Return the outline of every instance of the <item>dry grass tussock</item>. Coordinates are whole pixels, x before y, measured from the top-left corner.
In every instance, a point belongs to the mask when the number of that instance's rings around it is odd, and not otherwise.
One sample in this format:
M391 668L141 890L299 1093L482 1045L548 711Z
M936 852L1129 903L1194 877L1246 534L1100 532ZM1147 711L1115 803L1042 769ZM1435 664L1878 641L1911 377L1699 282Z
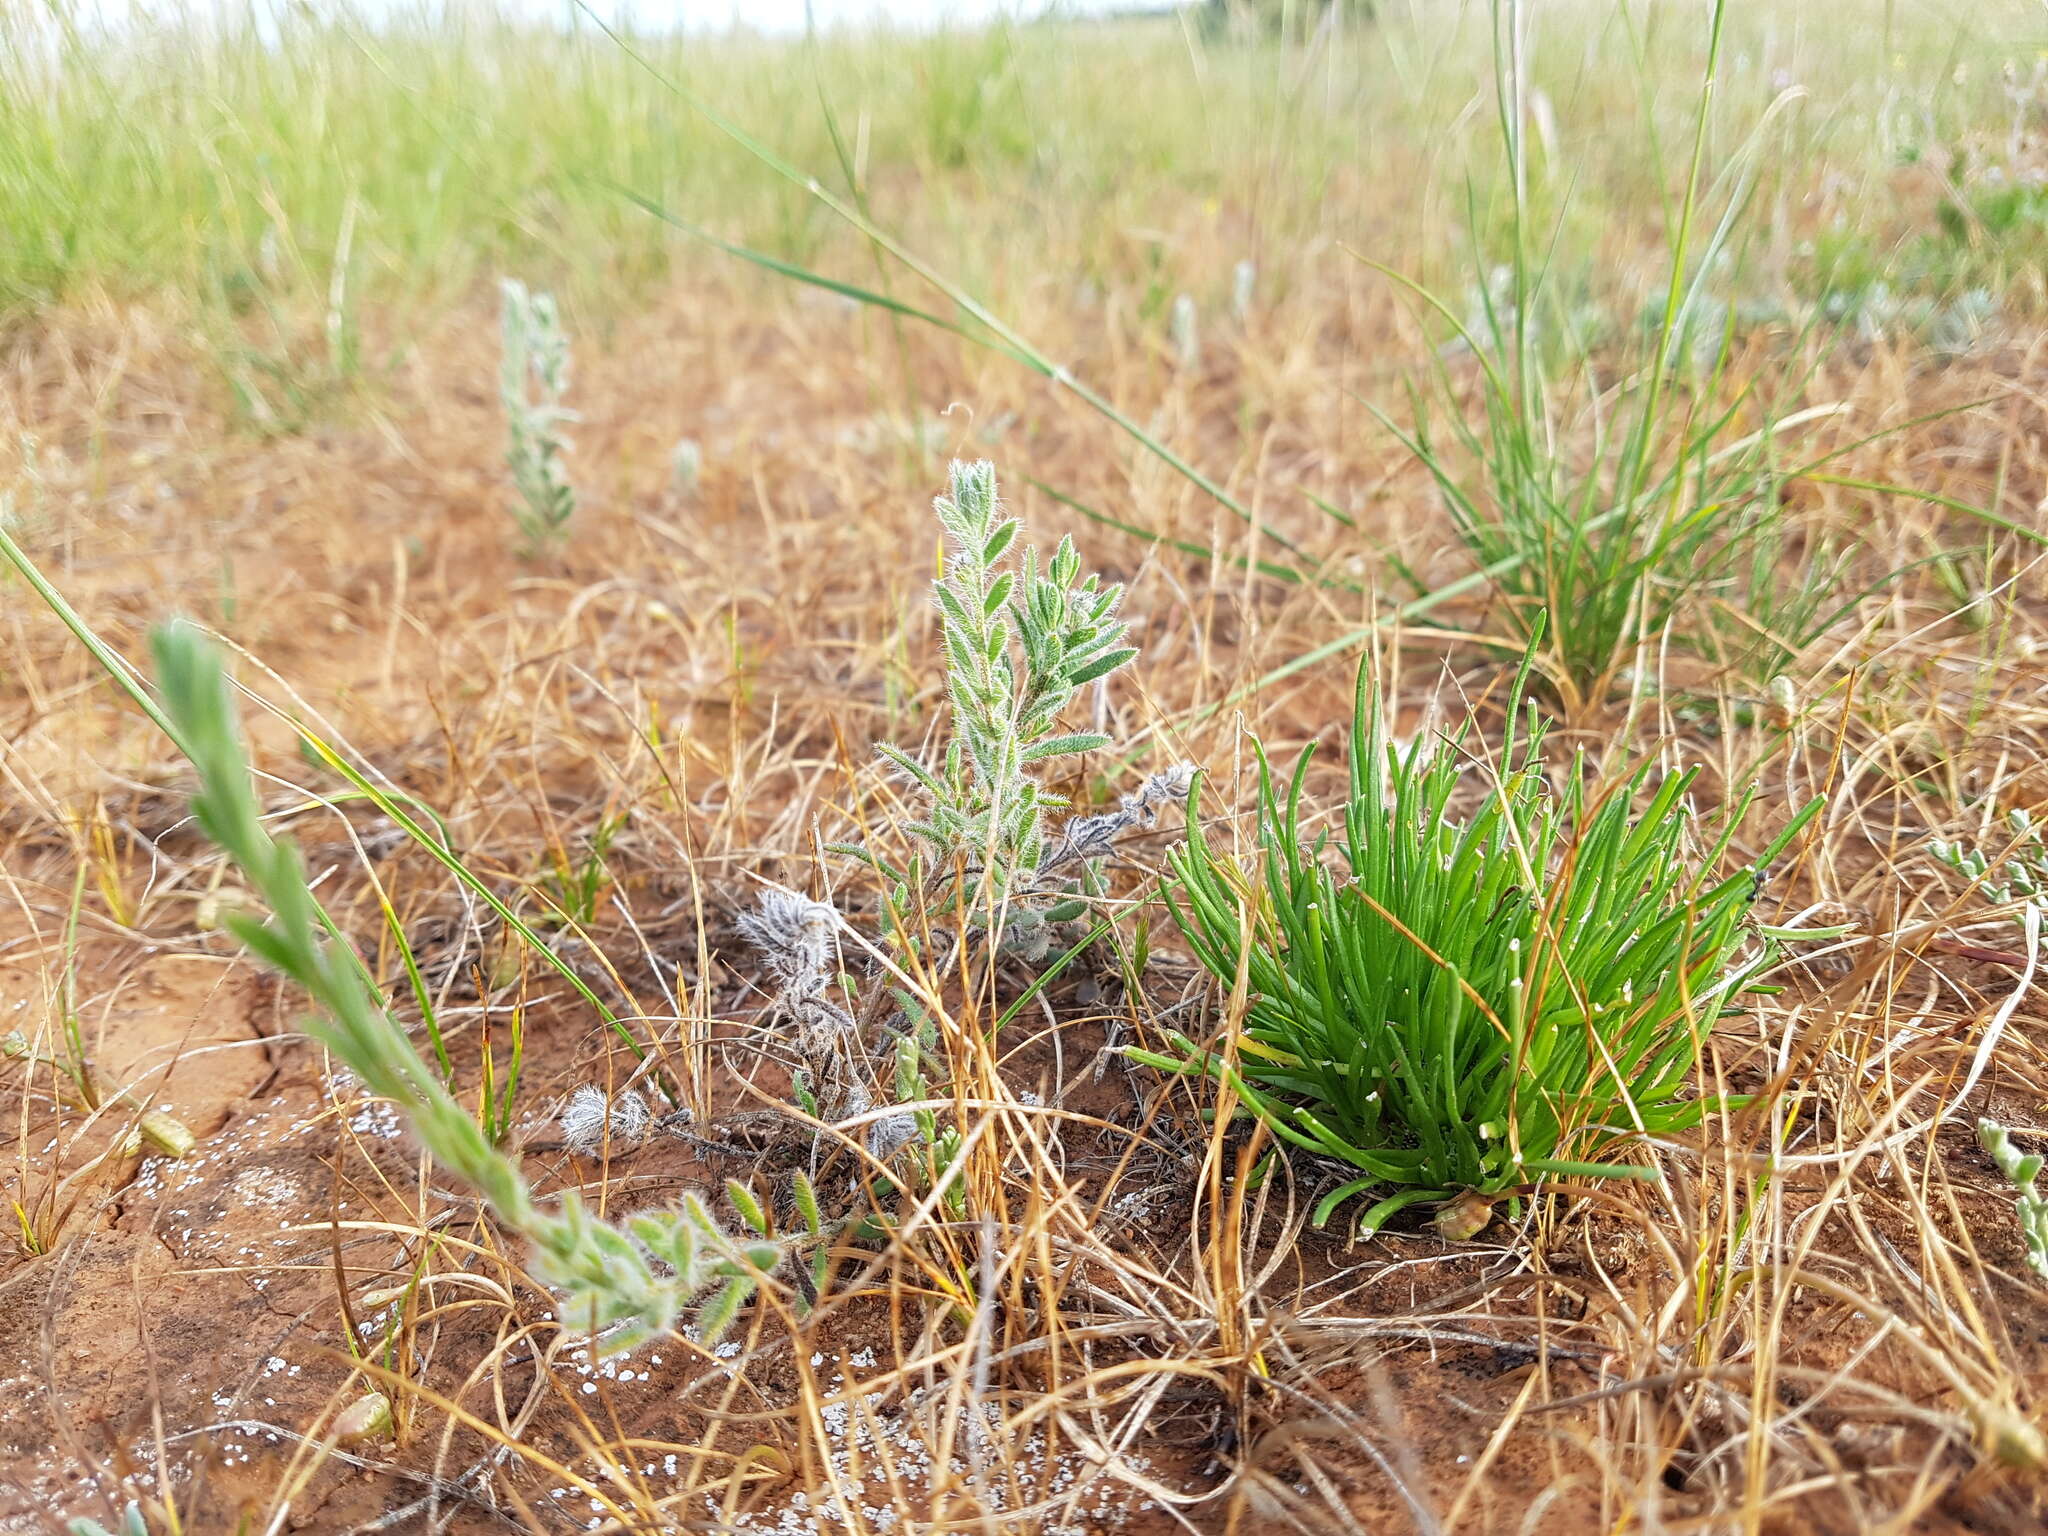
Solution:
M779 1276L714 1347L683 1333L600 1360L521 1267L526 1256L297 1030L302 1001L258 972L218 925L247 895L185 817L189 772L19 586L0 609L0 1022L33 1049L7 1065L4 1188L19 1227L0 1274L0 1492L12 1530L141 1500L152 1529L1080 1531L2038 1530L2048 1285L2027 1268L2009 1190L1972 1136L1978 1114L2048 1132L2040 937L1929 855L1936 838L1999 849L2008 810L2048 811L2048 579L2040 540L1843 483L1796 486L1786 580L1826 542L1852 553L1845 593L1887 574L1771 680L1649 642L1557 727L1606 776L1643 759L1702 765L1701 799L1762 786L1731 863L1820 793L1827 806L1771 874L1762 920L1852 926L1798 952L1754 1008L1712 1032L1706 1084L1755 1099L1648 1153L1655 1179L1561 1187L1455 1243L1418 1216L1362 1241L1308 1224L1325 1172L1302 1160L1253 1181L1261 1138L1202 1119L1214 1090L1130 1064L1108 1047L1218 1031L1227 1015L1151 902L1174 821L1125 845L1112 880L1116 931L1006 1017L1030 973L967 960L911 978L933 998L963 1201L925 1198L888 1242L835 1242L819 1293ZM942 731L929 501L946 455L996 458L1014 507L1045 546L1066 530L1126 595L1141 660L1084 709L1118 743L1065 788L1094 805L1174 761L1202 764L1217 846L1247 839L1249 731L1279 760L1340 736L1361 649L1386 681L1402 734L1471 714L1493 735L1509 673L1483 590L1351 641L1399 596L1389 552L1431 589L1466 571L1420 470L1353 399L1426 352L1412 317L1367 268L1312 252L1249 324L1212 318L1192 367L1121 296L1043 283L1010 318L1249 509L1249 527L1023 369L707 264L577 357L574 537L531 559L507 535L492 294L428 320L367 316L368 349L410 342L387 388L295 437L252 439L150 306L77 301L9 352L0 406L26 546L102 636L131 658L165 613L193 614L233 650L272 826L299 839L318 892L409 1023L429 998L464 1103L503 1103L529 1179L619 1215L742 1179L776 1202L793 1154L748 1117L790 1097L790 1032L736 923L767 881L833 900L871 938L877 884L821 849L899 814L870 746ZM1902 343L1760 335L1734 369L1839 408L1812 430L1837 480L1910 485L2042 529L2048 450L2042 345L2020 329L1951 359ZM556 970L297 740L303 728L445 829L449 844L566 964ZM690 1111L690 1134L564 1150L554 1117L590 1081ZM806 1149L827 1205L858 1201L859 1129ZM126 1133L153 1109L198 1137L183 1157ZM1175 542L1145 543L1082 517L1024 478ZM670 454L680 436L700 442L702 473L677 485ZM1261 574L1283 538L1314 580ZM73 1032L92 1068L84 1088L60 1065Z

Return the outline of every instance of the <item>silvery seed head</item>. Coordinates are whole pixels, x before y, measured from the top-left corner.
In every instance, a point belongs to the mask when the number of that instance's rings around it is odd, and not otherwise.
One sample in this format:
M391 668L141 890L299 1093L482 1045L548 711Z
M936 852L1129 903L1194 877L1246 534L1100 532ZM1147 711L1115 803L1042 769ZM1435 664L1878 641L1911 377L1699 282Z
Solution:
M598 1156L606 1139L607 1127L613 1147L623 1149L637 1146L645 1137L651 1118L649 1108L639 1093L629 1089L608 1102L603 1090L592 1084L579 1085L560 1115L559 1124L564 1147L580 1156Z
M820 1060L841 1049L840 1041L854 1030L854 1021L848 1012L822 995L822 980L815 990L804 992L793 986L783 998L789 1013L799 1028L799 1051L809 1060Z
M559 1124L563 1143L570 1151L586 1156L594 1154L602 1140L607 1116L607 1103L603 1091L594 1085L584 1084L576 1089L560 1115Z
M874 1099L867 1086L856 1078L851 1078L840 1084L837 1101L824 1107L831 1116L839 1118L851 1118L865 1113L873 1107Z
M742 934L760 953L768 968L787 984L801 989L803 983L821 980L831 960L833 935L839 920L834 907L779 888L769 888L762 893L755 911L741 915L737 922Z
M1160 809L1170 803L1184 802L1188 797L1196 770L1193 764L1179 763L1151 776L1134 792L1123 797L1121 803L1124 809L1135 814L1148 826L1153 824Z
M643 1097L636 1091L628 1090L616 1096L612 1102L610 1114L611 1134L615 1143L636 1146L644 1139L651 1119L649 1108Z
M868 1152L879 1162L887 1163L894 1154L918 1136L916 1118L910 1113L898 1113L878 1120L870 1126L866 1140Z

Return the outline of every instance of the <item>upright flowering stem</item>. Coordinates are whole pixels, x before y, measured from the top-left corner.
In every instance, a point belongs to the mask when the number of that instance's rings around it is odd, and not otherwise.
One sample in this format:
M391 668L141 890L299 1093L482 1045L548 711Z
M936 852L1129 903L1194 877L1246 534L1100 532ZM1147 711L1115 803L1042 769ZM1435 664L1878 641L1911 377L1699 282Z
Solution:
M1044 787L1046 765L1109 745L1104 733L1062 730L1060 720L1083 686L1114 674L1138 654L1125 642L1128 626L1116 616L1123 589L1084 572L1072 539L1064 539L1042 568L1036 549L1018 547L1019 522L1004 513L991 463L952 464L949 493L933 503L948 549L943 572L934 584L955 734L937 768L922 763L901 747L884 744L878 750L926 797L927 809L906 828L920 843L909 869L896 872L891 902L905 924L915 901L945 911L949 901L934 887L957 867L968 873L963 927L1004 932L1006 950L1030 957L1042 955L1049 943L1047 921L1072 911L1070 881L1048 882L1054 872L1070 874L1078 845L1066 828L1048 830L1046 813L1065 809L1068 801ZM1185 797L1186 774L1155 779L1142 817L1148 823L1160 800ZM1098 817L1087 824L1098 841L1112 828Z
M698 1331L707 1338L720 1331L784 1256L783 1244L729 1238L699 1201L634 1217L624 1229L591 1217L571 1190L553 1210L537 1204L514 1160L496 1148L418 1055L376 995L360 961L330 937L332 927L307 884L295 845L272 838L262 823L219 660L196 632L182 625L160 629L151 637L166 714L193 758L201 783L192 807L200 828L231 857L272 913L266 921L236 913L225 924L256 956L302 986L320 1010L307 1028L374 1093L392 1102L434 1160L478 1190L500 1221L533 1244L535 1277L566 1292L563 1317L599 1333L606 1349L620 1349L674 1326L684 1306L715 1284L719 1289L699 1314ZM613 1129L632 1131L613 1107Z

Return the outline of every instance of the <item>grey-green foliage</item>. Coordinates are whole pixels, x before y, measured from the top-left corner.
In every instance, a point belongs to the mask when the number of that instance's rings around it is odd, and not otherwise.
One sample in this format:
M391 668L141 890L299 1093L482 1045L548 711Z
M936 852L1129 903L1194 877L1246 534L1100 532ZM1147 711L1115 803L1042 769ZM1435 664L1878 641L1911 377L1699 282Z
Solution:
M502 282L502 355L500 389L508 425L507 460L518 495L511 511L531 547L539 549L564 536L575 507L575 495L561 460L568 445L560 428L576 417L562 404L568 384L569 345L552 295L530 291L516 279Z
M2039 1274L2048 1277L2048 1201L2041 1197L2035 1184L2045 1161L2041 1154L2023 1154L2012 1144L2007 1129L1984 1117L1978 1124L1978 1140L2018 1195L2017 1212L2030 1266Z
M2007 813L2006 821L2015 838L2006 851L1996 862L1978 847L1942 840L1932 841L1930 851L1937 860L1976 881L1985 897L1999 904L2022 901L2048 906L2048 834L2048 828L2034 821L2026 810L2016 807Z
M571 1190L552 1211L536 1205L515 1162L499 1151L416 1054L403 1031L381 1005L359 960L340 942L307 884L295 844L272 838L263 826L218 657L195 631L173 624L151 636L165 711L198 771L200 787L192 806L199 827L231 857L272 913L267 920L230 914L226 925L253 953L304 988L319 1009L307 1029L380 1097L392 1101L435 1161L479 1191L501 1222L533 1243L535 1278L565 1292L564 1320L602 1335L606 1349L622 1349L674 1326L684 1307L714 1285L719 1288L697 1318L700 1337L714 1338L783 1258L782 1244L729 1238L699 1201L634 1217L622 1228L593 1218Z
M933 503L949 549L942 574L934 583L955 731L935 772L897 745L878 750L928 797L927 812L907 827L920 846L906 870L882 866L895 880L894 902L902 917L935 872L963 867L974 896L970 924L991 925L999 911L1011 948L1027 953L1042 949L1044 922L1075 914L1063 885L1050 879L1059 849L1045 817L1068 804L1038 777L1054 761L1106 746L1105 734L1062 730L1061 717L1083 686L1123 668L1136 654L1116 613L1123 589L1082 572L1080 556L1069 537L1042 566L1035 548L1018 548L1019 522L1003 513L992 463L953 463L949 493Z
M1112 809L1048 820L1069 803L1040 780L1047 764L1108 745L1107 735L1067 730L1061 720L1084 686L1114 674L1137 655L1116 612L1123 590L1082 572L1080 556L1069 538L1043 563L1002 508L992 464L953 463L948 493L933 504L947 544L946 563L934 584L953 730L939 765L931 768L897 745L879 751L921 795L923 813L904 825L913 849L900 868L874 850L839 845L887 877L885 940L913 946L927 925L951 925L945 943L991 936L1005 955L1042 961L1052 949L1056 924L1079 916L1121 834L1155 824L1162 809L1186 799L1194 770L1175 765L1153 775ZM798 1102L812 1116L835 1120L864 1112L884 1093L898 1108L871 1122L866 1147L879 1163L912 1147L935 1182L960 1154L961 1132L930 1110L902 1110L931 1097L925 1068L940 1061L935 1020L915 999L899 991L900 1024L887 1043L860 1037L852 1016L829 997L833 907L772 890L740 925L781 985L779 1002L798 1028ZM964 1214L964 1185L948 1184L947 1211Z
M1176 361L1181 370L1191 372L1200 369L1201 359L1197 306L1191 295L1181 294L1175 299L1171 314L1170 326Z

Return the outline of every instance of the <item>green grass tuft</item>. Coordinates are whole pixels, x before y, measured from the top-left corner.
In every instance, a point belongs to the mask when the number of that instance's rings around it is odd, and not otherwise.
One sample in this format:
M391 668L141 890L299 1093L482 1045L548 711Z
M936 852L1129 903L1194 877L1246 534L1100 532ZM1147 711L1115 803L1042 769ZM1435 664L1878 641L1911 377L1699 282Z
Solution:
M1199 960L1227 988L1242 975L1250 998L1241 1031L1216 1048L1177 1038L1178 1056L1144 1055L1153 1065L1223 1080L1283 1142L1358 1171L1319 1205L1320 1221L1343 1199L1377 1185L1395 1191L1364 1218L1371 1229L1414 1200L1511 1193L1545 1176L1628 1176L1639 1170L1603 1159L1632 1136L1668 1134L1695 1125L1708 1105L1691 1091L1705 1033L1769 961L1745 920L1761 871L1819 808L1812 804L1750 865L1720 880L1705 872L1720 847L1695 862L1689 772L1653 780L1646 768L1603 794L1588 790L1583 760L1567 765L1555 790L1539 727L1504 744L1476 809L1457 812L1472 769L1465 737L1396 745L1362 673L1353 724L1346 824L1333 869L1323 837L1306 842L1300 806L1310 754L1304 754L1283 794L1261 753L1258 874L1244 874L1213 847L1192 814L1188 844L1174 856L1168 904Z

